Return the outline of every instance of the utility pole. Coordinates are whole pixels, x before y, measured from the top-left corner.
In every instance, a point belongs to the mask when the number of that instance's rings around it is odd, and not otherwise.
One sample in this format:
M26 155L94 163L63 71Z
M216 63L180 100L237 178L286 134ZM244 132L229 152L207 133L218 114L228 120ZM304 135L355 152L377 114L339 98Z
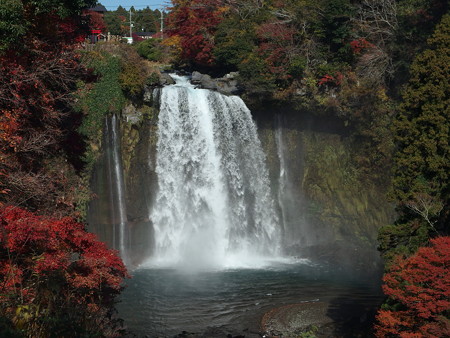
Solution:
M160 28L161 34L161 39L165 38L164 37L163 34L164 36L164 26L163 28L164 23L163 16L164 13L161 9L161 30Z
M131 8L130 6L129 13L129 18L130 30L129 35L130 33L130 38L132 38L132 15Z

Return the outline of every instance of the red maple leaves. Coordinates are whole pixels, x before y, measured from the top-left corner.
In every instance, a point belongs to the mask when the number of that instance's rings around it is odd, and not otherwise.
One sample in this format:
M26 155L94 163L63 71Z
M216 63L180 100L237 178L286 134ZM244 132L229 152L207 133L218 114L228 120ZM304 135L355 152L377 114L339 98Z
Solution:
M380 310L377 317L379 323L376 328L378 338L392 335L403 337L439 337L450 336L450 321L448 317L450 309L450 276L449 272L450 262L450 237L441 237L431 240L431 246L420 248L415 255L406 259L398 258L391 271L384 276L384 283L383 287L384 293L394 300L398 302L398 310Z
M61 311L54 306L77 308L97 316L107 312L112 308L114 298L118 295L122 288L123 279L128 276L124 265L116 252L109 250L104 243L98 241L94 234L86 232L83 225L70 218L56 219L50 217L38 216L25 210L13 207L0 208L0 299L4 305L4 311L13 315L18 307L28 306L35 307L37 312L47 313Z
M223 12L225 8L221 7L221 1L216 0L198 1L200 0L187 1L180 0L176 1L171 1L174 5L169 15L168 21L170 29L168 35L175 36L180 36L182 51L181 59L191 61L199 65L210 66L215 62L212 53L214 46L214 33L223 18Z

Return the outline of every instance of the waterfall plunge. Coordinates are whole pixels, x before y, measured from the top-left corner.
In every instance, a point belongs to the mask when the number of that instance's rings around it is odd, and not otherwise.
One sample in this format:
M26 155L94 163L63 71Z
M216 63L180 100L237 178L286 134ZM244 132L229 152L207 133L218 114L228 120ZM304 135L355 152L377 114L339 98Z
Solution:
M261 267L278 256L281 235L270 190L265 158L250 112L241 99L235 96L228 97L215 92L194 88L186 78L173 76L177 83L162 89L158 129L157 160L156 169L159 187L156 201L150 214L155 230L155 254L150 263L160 266L176 266L191 269L241 267Z

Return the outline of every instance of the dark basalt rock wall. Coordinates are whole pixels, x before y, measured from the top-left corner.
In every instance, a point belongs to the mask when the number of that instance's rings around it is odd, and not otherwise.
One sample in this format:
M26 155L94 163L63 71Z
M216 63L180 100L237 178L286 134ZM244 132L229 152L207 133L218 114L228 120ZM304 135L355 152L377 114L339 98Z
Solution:
M379 256L376 249L378 228L392 221L394 214L393 206L386 199L386 187L375 185L361 175L352 160L354 150L349 138L349 131L339 119L294 108L284 105L267 105L251 108L266 155L274 198L278 203L285 238L284 247L287 254L298 255L345 268L375 270L379 267ZM151 254L153 237L151 220L149 214L158 188L155 170L156 157L158 96L149 87L144 95L144 103L138 107L131 104L123 110L120 121L122 156L126 189L126 201L129 232L128 245L132 261L137 264L144 258ZM105 164L100 163L94 175L93 189L98 198L94 201L95 223L102 225L96 230L106 241L112 241L112 226L108 227L108 215L111 211L105 200L108 188L102 177ZM217 87L219 80L212 80L199 73L193 75L194 83L200 82L202 87ZM235 82L229 82L230 87Z

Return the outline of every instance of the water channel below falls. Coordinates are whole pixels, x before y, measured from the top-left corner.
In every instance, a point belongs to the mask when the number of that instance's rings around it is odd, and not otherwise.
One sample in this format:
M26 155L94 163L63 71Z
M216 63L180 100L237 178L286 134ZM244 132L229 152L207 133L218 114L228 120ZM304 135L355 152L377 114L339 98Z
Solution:
M118 305L119 314L133 337L173 337L185 332L182 337L260 337L265 331L271 335L296 336L302 331L318 327L317 337L366 337L374 314L381 301L380 280L369 260L367 266L352 266L354 257L349 259L350 268L338 267L340 259L328 245L316 257L318 263L296 257L298 253L285 250L289 246L302 248L301 240L319 238L324 234L311 223L307 232L302 224L301 199L293 190L288 165L289 147L284 142L280 127L275 133L275 148L278 153L279 176L270 175L267 158L250 111L239 97L196 88L187 78L173 75L176 84L164 87L158 94L160 103L157 128L152 130L155 140L155 160L149 152L144 152L137 168L143 176L127 173L121 144L127 144L120 134L119 116L112 116L106 121L104 133L104 171L98 171L97 181L102 183L97 202L90 209L91 223L97 233L120 253L125 263L132 268L132 275ZM334 263L323 264L323 254L334 256ZM144 206L140 215L134 214L136 204ZM132 199L126 193L143 191ZM139 182L139 186L126 185L129 180ZM361 255L360 251L352 251L351 256ZM361 270L369 272L371 277L365 276ZM344 241L349 251L352 246Z
M321 326L318 336L329 337L367 337L371 319L382 298L378 280L358 277L347 273L334 271L324 266L301 262L296 264L279 265L256 270L248 269L238 269L192 273L171 269L143 268L135 270L119 305L119 314L125 321L127 329L139 337L173 337L185 331L188 337L225 337L230 334L234 336L261 337L264 330L262 324L265 313L279 311L277 321L286 322L287 328L297 327L301 329L314 326ZM272 334L284 329L278 324L272 327Z

